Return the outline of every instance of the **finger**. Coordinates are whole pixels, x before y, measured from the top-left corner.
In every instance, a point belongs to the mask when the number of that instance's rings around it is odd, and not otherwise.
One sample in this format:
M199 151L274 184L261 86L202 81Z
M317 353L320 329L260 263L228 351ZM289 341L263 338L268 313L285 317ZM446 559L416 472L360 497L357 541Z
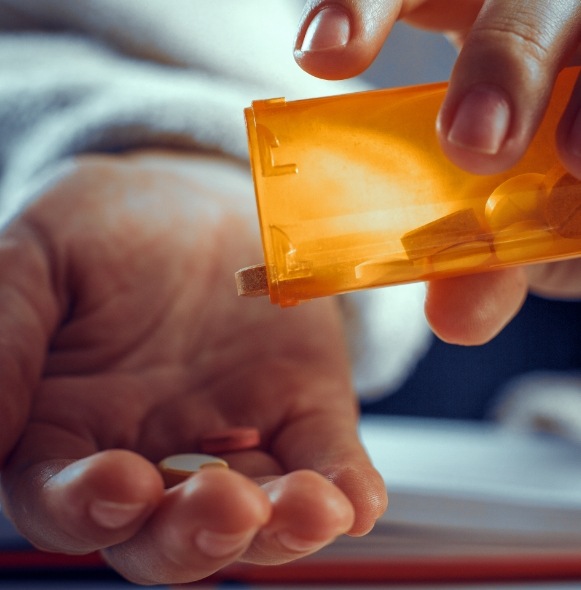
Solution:
M481 9L485 0L463 0L454 4L453 10L451 10L450 0L404 0L399 18L412 25L428 30L450 34L461 37L469 30Z
M228 464L233 469L252 479L267 476L278 476L284 473L278 462L268 453L258 450L249 450L245 451L240 451L229 453L223 453L220 455Z
M572 93L571 98L560 122L557 133L557 145L559 152L560 159L569 171L578 178L581 178L581 78L579 78Z
M399 18L411 24L424 28L448 33L453 32L462 37L472 23L480 8L483 0L465 0L450 10L449 0L371 0L309 0L305 5L299 25L295 45L295 59L304 70L317 77L329 79L341 79L358 75L370 65L381 49L395 22Z
M501 331L515 315L521 307L527 294L527 281L523 268L512 268L505 270L444 279L429 283L427 292L425 308L427 318L435 334L445 342L466 345L478 345L489 341Z
M246 477L227 469L207 469L168 491L155 513L134 537L103 552L107 560L121 575L138 584L171 583L185 583L204 578L235 560L247 550L259 529L269 520L271 511L268 497L260 487Z
M547 0L490 0L485 3L465 41L452 75L449 90L439 116L438 129L443 149L450 159L462 168L475 173L488 174L502 171L517 162L526 149L544 114L557 73L566 62L578 42L581 24L581 9L577 0L554 2Z
M378 54L399 13L402 1L368 0L363 1L343 0L310 0L306 3L301 19L295 44L294 56L298 64L306 71L315 76L326 79L342 79L352 77L359 74L367 68Z
M288 471L307 469L320 473L336 486L348 499L354 510L354 519L349 533L353 535L362 535L368 532L387 508L387 496L386 487L382 477L372 465L358 435L355 411L352 415L335 413L329 410L322 412L314 412L290 424L279 433L273 445L273 453Z
M353 524L355 513L349 499L332 483L320 474L307 470L294 472L273 480L263 485L263 489L267 492L272 504L272 516L267 525L261 530L244 556L245 561L267 565L284 563L315 552L331 542L338 536L349 531Z
M159 503L163 494L163 482L156 468L142 457L129 451L113 450L103 452L75 461L59 459L40 462L21 470L9 465L3 477L4 498L6 510L21 532L34 544L41 549L72 554L85 554L122 541L133 536L140 528ZM83 448L83 443L77 442L75 448Z
M14 227L6 231L0 238L0 332L3 336L0 340L0 464L1 466L24 428L31 406L31 395L37 385L44 362L47 343L58 320L59 308L51 284L51 269L44 250L32 229L16 222Z

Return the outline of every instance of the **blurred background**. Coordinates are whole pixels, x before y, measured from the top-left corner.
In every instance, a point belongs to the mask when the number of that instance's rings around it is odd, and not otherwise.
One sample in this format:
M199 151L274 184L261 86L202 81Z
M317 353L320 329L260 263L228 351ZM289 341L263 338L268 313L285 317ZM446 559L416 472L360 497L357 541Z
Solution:
M397 23L377 59L362 77L381 87L395 87L420 83L437 82L445 80L449 78L456 55L456 51L450 43L441 35L419 30L408 26L404 23Z

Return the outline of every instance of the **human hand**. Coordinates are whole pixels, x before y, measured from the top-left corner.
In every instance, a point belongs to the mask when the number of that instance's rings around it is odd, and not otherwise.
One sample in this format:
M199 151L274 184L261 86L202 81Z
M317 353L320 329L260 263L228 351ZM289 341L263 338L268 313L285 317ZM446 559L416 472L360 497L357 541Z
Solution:
M244 169L219 157L146 152L126 156L84 156L61 174L0 236L0 367L0 460L6 461L2 476L4 508L22 533L40 549L76 554L100 550L114 569L136 583L177 583L198 580L236 560L265 564L282 563L312 552L344 533L359 535L369 530L386 505L385 486L358 442L356 402L352 391L337 302L325 299L295 309L281 310L264 299L242 300L235 294L234 271L260 255L252 185ZM194 450L202 434L233 425L253 425L261 431L261 449L226 456L231 470L205 470L184 483L165 491L155 464L167 455Z
M415 26L445 33L461 48L437 122L437 129L443 150L452 161L465 170L480 174L496 173L511 167L525 152L544 114L557 74L563 66L578 62L581 57L581 6L577 0L554 1L550 0L467 0L456 2L443 0L309 0L305 6L296 41L295 58L302 68L316 76L331 79L351 77L360 73L373 61L395 21L400 18ZM553 297L581 298L581 265L577 260L490 273L429 282L425 312L435 332L446 341L464 344L480 344L494 337L519 310L529 289ZM572 96L557 132L557 144L562 161L572 174L581 178L581 87L579 83Z

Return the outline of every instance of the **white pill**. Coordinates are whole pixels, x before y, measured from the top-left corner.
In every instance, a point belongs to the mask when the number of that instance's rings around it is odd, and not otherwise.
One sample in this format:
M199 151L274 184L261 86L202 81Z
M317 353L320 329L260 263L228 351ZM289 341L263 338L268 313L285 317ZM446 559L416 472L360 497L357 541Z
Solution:
M190 453L174 455L165 458L157 465L164 479L166 486L169 487L176 485L202 469L213 468L228 468L228 463L221 458L206 454Z

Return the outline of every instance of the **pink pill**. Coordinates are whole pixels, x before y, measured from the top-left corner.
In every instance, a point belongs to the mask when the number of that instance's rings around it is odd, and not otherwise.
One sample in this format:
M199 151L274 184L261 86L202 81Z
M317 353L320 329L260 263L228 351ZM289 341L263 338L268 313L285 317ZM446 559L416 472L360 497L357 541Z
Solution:
M201 451L205 453L217 454L234 452L256 448L260 443L260 434L257 428L249 427L234 427L219 431L213 432L203 436L200 443Z

